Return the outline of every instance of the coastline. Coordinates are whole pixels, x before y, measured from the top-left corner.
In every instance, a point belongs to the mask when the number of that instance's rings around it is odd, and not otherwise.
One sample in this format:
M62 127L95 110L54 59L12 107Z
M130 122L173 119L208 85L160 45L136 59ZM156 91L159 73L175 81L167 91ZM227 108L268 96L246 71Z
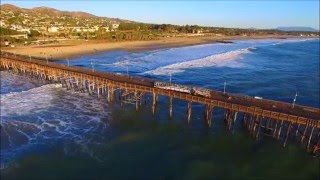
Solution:
M158 40L144 41L133 41L111 42L107 42L96 40L91 40L87 41L83 40L75 40L61 41L58 43L46 45L38 45L10 47L2 47L3 51L25 55L30 55L35 57L48 58L51 60L60 59L72 59L81 56L91 54L104 52L109 51L120 50L132 52L137 52L141 51L158 49L179 47L205 44L214 43L220 43L226 41L225 43L228 43L228 40L249 39L256 39L279 38L298 38L295 36L224 36L220 37L214 36L197 36L193 37L175 37L163 38Z

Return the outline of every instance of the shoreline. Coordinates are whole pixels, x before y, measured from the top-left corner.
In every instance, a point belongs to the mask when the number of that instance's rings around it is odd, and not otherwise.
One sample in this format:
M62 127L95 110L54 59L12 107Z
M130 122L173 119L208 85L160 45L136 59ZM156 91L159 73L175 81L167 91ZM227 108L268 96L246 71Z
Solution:
M280 36L225 36L221 37L211 36L182 37L177 37L163 38L158 40L144 41L133 41L111 42L106 42L99 40L91 40L87 41L81 40L75 40L61 41L58 43L45 45L18 46L13 48L9 47L2 47L2 51L31 56L50 59L51 61L65 59L69 59L71 60L75 58L87 55L101 53L111 51L117 51L138 52L158 49L173 48L188 46L207 44L218 43L229 43L229 40L254 39L269 39L276 38L274 39L295 38L302 38L295 36L285 36Z

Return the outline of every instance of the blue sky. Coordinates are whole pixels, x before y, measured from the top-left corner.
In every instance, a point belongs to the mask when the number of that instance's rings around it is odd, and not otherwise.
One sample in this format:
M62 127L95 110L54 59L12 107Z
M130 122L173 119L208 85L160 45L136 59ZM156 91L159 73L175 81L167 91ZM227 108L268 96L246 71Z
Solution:
M47 6L61 10L76 11L82 11L91 13L99 16L114 17L142 22L153 23L166 23L183 25L188 24L195 24L207 26L232 27L251 28L249 27L262 28L274 28L280 26L308 26L319 30L319 0L313 1L308 0L302 1L293 0L287 1L278 1L274 0L266 1L229 1L231 0L223 1L110 1L88 0L72 0L68 1L62 0L58 1L48 0L39 1L29 0L20 1L14 0L2 0L0 4L10 3L21 7L28 8L43 6Z

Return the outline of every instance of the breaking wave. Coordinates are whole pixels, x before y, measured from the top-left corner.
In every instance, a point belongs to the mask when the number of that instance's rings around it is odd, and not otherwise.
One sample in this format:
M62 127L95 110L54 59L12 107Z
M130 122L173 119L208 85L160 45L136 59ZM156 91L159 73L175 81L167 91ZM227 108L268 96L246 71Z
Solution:
M21 76L11 73L7 71L0 71L1 81L0 95L6 94L12 92L19 92L34 88L42 84L40 81L29 79L26 77Z
M199 59L178 63L173 64L157 68L156 69L144 72L143 74L160 75L164 75L184 72L187 69L194 68L209 67L214 66L221 67L223 66L236 67L234 68L243 66L239 63L236 63L230 64L230 62L242 58L241 55L246 54L251 52L250 50L254 48L245 48L247 49L242 49L228 52L219 54L216 54Z
M61 140L65 143L69 143L78 146L77 150L82 153L93 156L89 148L92 144L99 141L97 136L103 138L102 133L105 133L109 126L108 121L110 115L107 105L103 99L97 99L87 95L65 90L58 84L50 84L34 88L27 91L17 92L1 95L1 121L0 125L1 131L1 168L6 168L14 159L18 158L32 149L40 146L49 147L53 145ZM72 150L65 149L65 153L76 153Z
M34 88L27 91L18 92L14 92L2 95L1 96L1 117L3 118L10 115L27 115L31 113L37 112L37 110L42 110L43 108L47 108L51 106L51 102L53 98L52 94L54 90L61 89L61 85L59 84L50 84L48 85L42 85L44 86Z

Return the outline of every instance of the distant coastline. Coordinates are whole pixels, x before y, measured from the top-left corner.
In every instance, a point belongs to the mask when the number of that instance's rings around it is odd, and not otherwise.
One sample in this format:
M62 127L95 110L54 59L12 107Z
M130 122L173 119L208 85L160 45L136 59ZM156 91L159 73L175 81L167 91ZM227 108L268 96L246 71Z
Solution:
M2 47L2 50L5 51L19 54L35 56L36 57L47 58L51 60L58 59L70 59L89 54L99 53L107 51L121 50L125 51L134 52L149 50L168 48L181 47L185 46L198 45L212 43L233 43L229 40L246 39L260 39L275 38L279 39L294 38L302 38L295 36L286 36L280 35L282 36L225 36L221 37L213 36L182 37L173 37L163 38L159 40L141 41L108 42L101 41L97 40L91 40L87 41L83 40L76 40L60 41L57 43L46 45L35 45L25 46L21 45L16 47Z

